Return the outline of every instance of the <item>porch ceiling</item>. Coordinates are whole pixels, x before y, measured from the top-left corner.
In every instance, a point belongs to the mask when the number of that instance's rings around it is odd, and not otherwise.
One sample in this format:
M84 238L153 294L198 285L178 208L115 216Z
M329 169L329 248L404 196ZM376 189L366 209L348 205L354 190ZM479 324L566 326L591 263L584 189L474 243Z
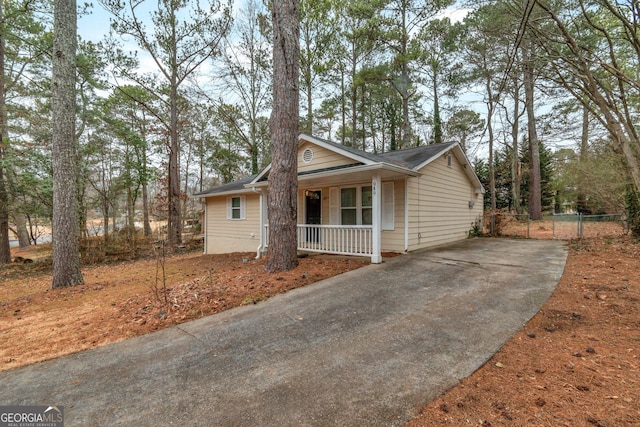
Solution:
M311 174L298 177L300 186L341 186L347 184L362 182L371 182L374 175L372 171L361 171L357 172L344 173L337 175ZM402 179L408 174L401 174L396 171L385 170L380 172L381 179L387 181L397 179Z

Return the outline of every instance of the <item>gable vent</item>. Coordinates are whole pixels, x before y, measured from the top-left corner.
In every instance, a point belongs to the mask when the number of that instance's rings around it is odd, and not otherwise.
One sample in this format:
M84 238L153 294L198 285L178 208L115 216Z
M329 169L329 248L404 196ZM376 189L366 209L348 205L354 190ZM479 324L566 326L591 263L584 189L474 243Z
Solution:
M310 163L313 159L313 152L310 148L306 148L303 152L302 155L302 159L304 163Z

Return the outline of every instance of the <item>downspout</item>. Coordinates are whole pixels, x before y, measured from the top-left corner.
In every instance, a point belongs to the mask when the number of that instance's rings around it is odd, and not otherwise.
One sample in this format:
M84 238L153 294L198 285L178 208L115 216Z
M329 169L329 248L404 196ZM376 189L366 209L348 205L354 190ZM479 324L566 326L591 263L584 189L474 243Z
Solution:
M260 259L263 248L263 244L265 240L264 235L264 226L263 203L263 194L262 190L252 186L252 191L258 194L260 198L259 201L259 229L260 243L257 249L257 253L255 259Z
M409 179L405 175L404 190L404 231L404 253L408 252L409 246L409 207L408 194L409 196L408 185Z
M207 224L208 220L207 209L208 205L207 200L206 198L203 198L204 202L204 212L202 228L203 232L203 254L207 255Z

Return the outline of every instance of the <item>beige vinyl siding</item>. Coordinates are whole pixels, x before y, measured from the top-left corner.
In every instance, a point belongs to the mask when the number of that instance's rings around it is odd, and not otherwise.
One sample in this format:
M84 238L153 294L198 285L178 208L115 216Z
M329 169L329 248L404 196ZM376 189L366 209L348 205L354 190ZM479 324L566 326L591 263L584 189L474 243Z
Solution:
M446 154L430 163L421 170L422 176L414 178L409 178L408 186L409 208L409 250L436 246L467 238L473 222L482 215L482 194L476 194L475 190L457 159L453 156L451 168L447 164ZM469 201L474 201L474 207L469 209Z
M260 200L258 194L250 193L244 193L245 201L245 219L239 220L228 220L228 196L210 197L206 199L207 206L206 243L206 254L241 252L252 252L256 251L260 243L259 217L260 211Z
M394 230L384 230L381 234L381 250L384 252L404 252L405 221L405 184L404 180L394 181Z
M339 166L347 165L356 163L354 160L324 148L308 142L306 142L298 149L298 172L305 172ZM313 158L310 163L305 163L302 158L303 153L307 148L311 149L313 153Z

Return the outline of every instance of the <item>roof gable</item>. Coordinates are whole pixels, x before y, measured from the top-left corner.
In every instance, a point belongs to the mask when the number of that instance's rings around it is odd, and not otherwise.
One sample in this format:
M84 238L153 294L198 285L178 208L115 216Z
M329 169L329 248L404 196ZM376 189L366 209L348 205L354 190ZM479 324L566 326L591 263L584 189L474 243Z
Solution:
M364 164L371 164L381 162L378 156L374 154L368 153L359 149L316 137L313 137L302 133L299 138L299 148L303 146L306 143L310 143L328 150L352 160L351 163L357 162Z
M360 165L364 163L357 160L350 156L346 156L343 152L336 151L332 149L307 141L302 140L298 150L298 157L297 168L299 174L304 173L309 173L316 171L330 168L341 167L348 165Z

